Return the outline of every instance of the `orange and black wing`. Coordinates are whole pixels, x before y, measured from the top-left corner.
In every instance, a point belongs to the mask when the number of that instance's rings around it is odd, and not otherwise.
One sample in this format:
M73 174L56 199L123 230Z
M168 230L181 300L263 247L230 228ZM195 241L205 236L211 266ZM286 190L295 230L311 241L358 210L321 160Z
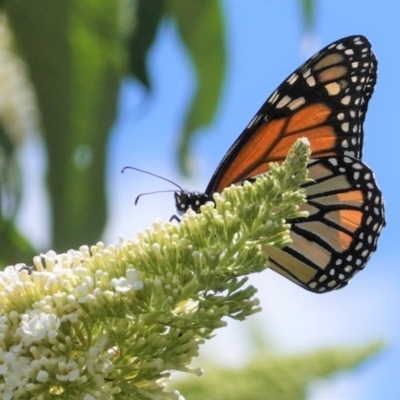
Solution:
M238 183L267 171L269 162L284 160L290 148L298 138L307 137L311 144L312 158L349 155L361 159L363 136L363 123L368 104L376 82L377 62L368 40L362 36L351 36L339 40L324 48L301 66L281 84L278 88L268 99L224 157L213 176L206 190L207 195L221 191L230 184Z
M302 208L310 213L308 217L290 221L292 244L282 249L264 246L264 250L268 255L272 269L306 289L318 293L322 293L345 286L352 277L366 265L371 253L375 251L379 234L385 223L382 194L376 184L372 171L358 159L348 156L344 157L331 157L312 160L309 165L309 177L315 181L303 185L307 193L307 202Z

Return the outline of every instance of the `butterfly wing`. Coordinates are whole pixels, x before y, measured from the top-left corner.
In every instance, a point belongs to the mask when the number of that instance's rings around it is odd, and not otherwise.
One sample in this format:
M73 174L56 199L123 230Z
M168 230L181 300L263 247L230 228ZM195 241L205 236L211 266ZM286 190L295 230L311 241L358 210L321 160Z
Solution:
M221 191L232 183L238 183L267 171L269 162L284 160L290 148L298 138L307 137L311 144L312 158L341 155L347 155L361 158L363 135L363 123L369 100L376 82L377 62L368 40L362 36L351 36L339 40L327 46L307 61L285 80L264 104L224 157L213 176L206 190L207 195Z
M318 293L326 292L345 286L352 277L365 266L376 245L381 229L385 225L383 200L371 170L361 161L363 138L363 124L368 105L376 82L377 62L368 40L362 36L351 36L336 41L323 49L307 61L283 82L264 104L224 157L213 176L204 194L190 193L187 199L183 199L184 191L176 193L178 210L185 212L189 207L198 212L205 201L231 184L239 184L269 170L269 162L284 160L291 147L298 138L307 137L311 144L312 160L308 166L310 177L314 181L306 184L307 202L302 209L309 211L309 217L290 220L292 244L282 249L264 246L263 250L268 254L272 269L306 289Z
M348 157L334 157L312 160L309 165L309 177L315 181L304 185L307 192L307 202L302 208L310 213L308 217L290 221L292 244L282 249L264 246L264 250L270 258L270 268L308 290L319 293L330 291L345 286L352 277L366 265L371 253L375 251L379 234L385 223L382 194L376 184L372 170L358 159Z

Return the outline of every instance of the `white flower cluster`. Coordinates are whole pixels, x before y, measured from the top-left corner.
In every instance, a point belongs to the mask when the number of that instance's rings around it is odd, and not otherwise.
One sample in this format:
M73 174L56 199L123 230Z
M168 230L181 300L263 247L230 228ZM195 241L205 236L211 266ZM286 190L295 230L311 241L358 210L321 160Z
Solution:
M203 206L200 214L186 213L180 224L155 222L151 229L138 233L136 239L126 241L121 238L119 245L106 247L101 244L58 255L51 251L34 259L34 267L21 266L9 267L0 275L0 399L46 400L52 398L63 400L86 400L131 399L174 400L183 399L178 391L168 391L165 386L172 370L200 374L202 370L189 368L193 358L198 355L200 345L213 336L215 330L226 325L226 317L242 320L261 310L255 295L257 289L247 283L246 275L264 270L268 264L267 255L261 250L263 245L282 247L290 243L289 226L284 220L302 216L298 206L305 202L305 193L300 187L306 180L309 145L299 140L283 165L270 165L270 174L261 176L252 184L227 188L218 196L214 196L215 204L209 203Z
M105 250L100 243L90 249L84 245L79 251L71 251L66 254L57 255L52 251L34 259L34 268L27 268L20 265L6 268L0 275L0 398L4 400L23 398L47 399L49 395L62 395L65 388L63 382L74 383L82 389L87 385L89 394L85 399L107 399L112 396L112 392L119 389L107 384L105 377L113 368L112 359L117 356L118 350L108 348L109 337L100 332L91 336L81 330L86 326L78 323L90 318L90 314L106 310L109 302L116 304L143 287L138 272L133 269L126 270L126 275L113 278L103 269L95 267L113 260L116 250L113 246ZM71 340L71 337L81 338L81 342ZM91 325L89 329L95 329L96 325ZM89 336L92 342L87 344ZM47 396L38 395L47 392Z

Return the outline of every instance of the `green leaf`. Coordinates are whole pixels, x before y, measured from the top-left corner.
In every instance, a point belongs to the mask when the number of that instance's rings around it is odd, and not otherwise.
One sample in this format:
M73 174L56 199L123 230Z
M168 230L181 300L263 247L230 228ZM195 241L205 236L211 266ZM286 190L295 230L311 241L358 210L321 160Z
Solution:
M37 93L41 114L43 133L48 155L48 172L47 179L52 210L53 243L56 250L65 250L83 243L91 244L99 239L107 219L105 188L106 152L109 132L116 115L116 103L124 62L120 23L120 2L100 2L93 0L39 0L32 2L21 0L10 0L5 2L5 8L10 18L21 53L28 65L30 74Z
M17 144L4 128L3 124L0 124L0 225L4 224L3 219L11 225L18 211L22 196L22 176L20 167L17 156ZM13 238L8 238L4 235L11 232L9 229L4 229L4 227L0 227L0 243L4 243Z
M164 13L165 5L163 0L137 0L137 9L135 17L135 27L129 40L128 47L130 67L131 72L149 91L151 88L151 83L147 72L146 59L149 51L156 37L157 32Z
M315 7L314 0L302 0L302 5L303 17L305 25L307 30L309 30L313 27L314 23L314 19Z
M226 65L226 54L223 16L220 2L216 0L207 1L169 1L168 5L172 16L175 20L181 37L191 57L196 74L198 83L196 91L188 112L178 146L179 164L181 171L186 175L190 174L191 145L195 131L210 124L214 117L221 94Z
M1 271L5 266L20 263L25 263L32 266L32 260L36 252L34 248L27 238L20 233L12 221L4 219L0 217L0 239L1 243L0 252L0 265Z
M261 400L268 399L291 400L307 400L308 385L323 378L328 378L337 373L354 369L382 350L383 346L382 342L374 342L363 346L352 348L338 348L318 350L308 354L289 356L275 355L261 349L246 363L240 363L233 368L223 368L212 364L204 368L205 372L203 378L195 378L183 379L175 385L188 400L206 399L221 400L226 399L235 400L244 399Z
M4 128L3 124L0 123L0 157L11 157L14 152L16 148L16 144L12 141L11 137L9 136Z
M5 219L11 222L17 213L22 195L22 184L20 163L17 152L27 133L37 129L37 113L36 100L25 68L21 68L22 61L16 52L16 46L5 11L1 10L0 19L0 51L2 59L0 66L0 96L1 100L0 113L0 220Z
M8 220L13 220L17 214L22 198L22 175L16 152L13 152L6 156L1 148L0 150L0 219L4 218Z

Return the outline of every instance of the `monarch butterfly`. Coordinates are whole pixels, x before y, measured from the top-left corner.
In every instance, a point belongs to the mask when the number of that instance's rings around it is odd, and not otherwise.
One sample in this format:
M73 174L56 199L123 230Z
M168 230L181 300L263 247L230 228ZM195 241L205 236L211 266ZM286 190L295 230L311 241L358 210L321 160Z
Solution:
M264 247L272 269L309 291L320 293L343 287L359 270L363 269L376 246L379 234L385 224L383 199L371 169L361 162L365 113L376 82L377 62L368 40L363 36L350 36L334 42L313 56L288 77L266 101L228 151L214 173L204 193L180 191L174 193L178 214L183 214L190 208L200 213L200 207L212 198L213 192L219 192L231 184L239 184L267 171L270 163L283 161L291 147L298 138L307 137L311 145L311 161L308 167L310 176L315 182L306 184L307 202L303 209L309 211L309 217L290 221L292 244L282 249Z

